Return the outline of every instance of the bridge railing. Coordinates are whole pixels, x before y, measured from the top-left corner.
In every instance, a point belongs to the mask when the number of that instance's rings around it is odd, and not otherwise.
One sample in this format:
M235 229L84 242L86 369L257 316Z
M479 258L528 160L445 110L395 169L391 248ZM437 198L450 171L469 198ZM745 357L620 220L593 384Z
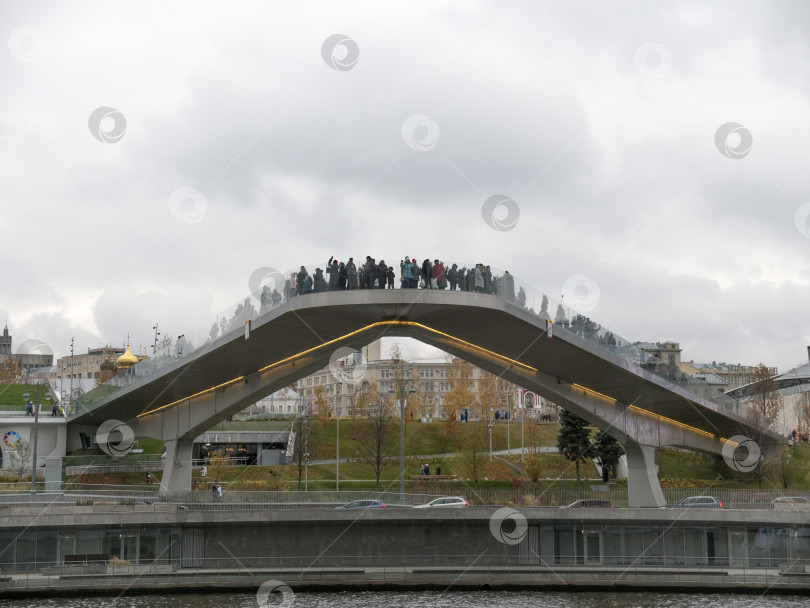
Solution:
M717 404L728 413L740 416L744 415L744 406L736 400L720 393L704 382L688 375L587 316L588 312L595 307L597 297L587 291L594 288L586 282L571 289L575 295L578 288L586 292L585 297L573 297L581 310L564 303L562 297L558 300L504 270L488 266L483 267L480 273L475 273L476 264L447 260L443 290L475 291L502 299L535 315L555 332L574 334L605 351ZM260 269L250 279L253 292L221 311L205 324L187 331L174 341L170 340L156 349L154 354L79 398L71 409L70 415L91 409L95 403L121 389L158 373L166 367L212 346L218 340L225 336L235 336L245 332L250 323L294 298L329 290L329 278L324 264L302 266L282 272L269 268ZM399 257L384 258L394 274L393 289L404 289ZM463 278L460 283L449 280L453 265ZM421 276L413 289L429 288ZM361 271L358 267L357 286L361 281ZM347 275L347 287L354 284ZM324 276L323 281L313 278Z
M95 513L140 510L163 510L180 505L189 510L232 510L316 508L333 508L360 499L378 499L389 505L410 507L428 502L440 496L464 496L472 506L551 507L565 507L585 499L606 501L614 508L628 507L627 485L615 484L607 486L584 483L582 489L555 487L550 479L550 487L480 488L466 487L446 487L440 482L417 493L404 493L368 490L326 490L250 491L230 490L227 483L223 483L223 496L216 499L208 488L159 496L159 486L118 486L72 483L59 492L39 492L34 495L26 492L25 484L0 484L0 514L20 513L9 509L27 508L36 510L72 507L81 507L86 511ZM667 505L673 505L686 498L697 496L713 496L725 509L796 510L810 514L810 496L810 491L715 488L680 488L663 490ZM781 496L785 502L774 503Z

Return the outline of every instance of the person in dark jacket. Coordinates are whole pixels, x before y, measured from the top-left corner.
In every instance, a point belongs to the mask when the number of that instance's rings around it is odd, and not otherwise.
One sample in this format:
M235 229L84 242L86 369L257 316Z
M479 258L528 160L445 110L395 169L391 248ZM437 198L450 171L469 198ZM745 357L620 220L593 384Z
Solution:
M466 291L466 267L462 267L462 268L458 270L458 289L461 291Z
M394 286L395 274L393 266L389 266L388 268L387 277L387 288L390 289L394 289Z
M426 289L429 289L431 286L432 270L432 266L429 259L425 259L422 264L421 271L421 277Z
M453 264L451 268L446 272L446 277L449 283L451 291L455 290L457 286L458 282L458 271L457 264Z
M348 278L346 266L343 262L340 262L338 270L339 282L339 290L346 290Z
M313 291L317 293L320 292L326 291L326 278L324 277L322 269L316 268L315 274L313 279L314 287Z
M503 284L503 296L506 300L506 301L514 303L516 298L515 296L514 283L514 278L507 269L504 273L502 278Z
M375 268L376 288L385 289L387 281L388 266L382 259L379 264Z
M475 286L476 270L474 267L467 270L466 281L467 291L471 292L475 291Z
M309 276L305 267L306 266L301 266L299 271L296 276L296 289L297 295L303 295L305 292L306 294L305 287L306 280Z

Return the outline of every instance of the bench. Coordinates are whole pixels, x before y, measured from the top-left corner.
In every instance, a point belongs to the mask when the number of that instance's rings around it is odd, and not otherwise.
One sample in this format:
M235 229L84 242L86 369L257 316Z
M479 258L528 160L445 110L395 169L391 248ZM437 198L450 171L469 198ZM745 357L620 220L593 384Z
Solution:
M457 479L457 475L453 474L449 474L445 475L443 474L441 475L410 475L409 477L411 481L419 481L423 480L428 481L449 481Z
M65 555L64 560L64 564L74 564L101 563L109 561L109 556L105 554L74 554L72 555Z

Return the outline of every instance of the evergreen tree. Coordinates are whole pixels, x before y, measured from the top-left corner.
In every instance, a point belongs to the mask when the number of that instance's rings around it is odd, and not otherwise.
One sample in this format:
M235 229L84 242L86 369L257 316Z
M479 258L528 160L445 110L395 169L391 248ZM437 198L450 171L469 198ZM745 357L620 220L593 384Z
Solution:
M558 434L557 445L559 452L568 460L575 463L578 485L581 481L579 463L595 457L595 451L590 439L590 432L587 427L587 422L565 410L561 410L561 427Z
M624 455L625 451L619 442L611 436L604 432L600 431L597 435L594 443L595 457L599 459L603 472L603 481L608 482L610 478L605 473L607 469L615 472L620 456Z

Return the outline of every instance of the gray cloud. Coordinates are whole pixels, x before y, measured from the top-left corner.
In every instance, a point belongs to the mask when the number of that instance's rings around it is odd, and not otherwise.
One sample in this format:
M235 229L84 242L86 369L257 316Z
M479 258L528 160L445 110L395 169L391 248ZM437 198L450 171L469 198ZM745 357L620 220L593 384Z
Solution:
M795 228L794 212L810 199L803 180L808 153L808 44L802 28L803 2L738 4L686 2L639 14L633 2L568 4L520 2L497 7L480 2L456 6L411 3L363 4L312 12L311 7L197 4L194 11L151 3L117 6L114 13L100 3L9 5L0 9L6 39L21 25L40 31L48 47L37 63L24 63L5 51L0 57L7 93L0 105L0 178L5 187L0 213L16 263L5 270L0 305L15 328L15 339L40 338L64 355L71 334L83 337L81 348L121 343L129 331L135 344L151 344L150 329L156 320L174 335L190 332L245 295L249 275L261 265L281 268L369 254L393 262L405 255L490 264L509 271L556 298L571 275L587 275L601 287L593 315L631 339L681 341L687 358L788 365L804 357L810 326L801 306L809 297L808 239ZM481 219L481 205L493 193L512 197L520 207L520 223L510 232L494 232ZM745 125L753 135L752 152L737 161L722 156L714 146L715 129L730 120ZM114 107L126 117L127 131L116 144L101 144L87 129L88 116L100 106ZM348 72L328 68L321 55L322 42L336 32L353 37L361 55ZM402 140L402 124L417 113L436 121L439 137L430 151L413 150ZM672 62L651 76L640 72L635 55L649 41L662 45ZM199 191L205 208L172 207L171 196L183 188Z

